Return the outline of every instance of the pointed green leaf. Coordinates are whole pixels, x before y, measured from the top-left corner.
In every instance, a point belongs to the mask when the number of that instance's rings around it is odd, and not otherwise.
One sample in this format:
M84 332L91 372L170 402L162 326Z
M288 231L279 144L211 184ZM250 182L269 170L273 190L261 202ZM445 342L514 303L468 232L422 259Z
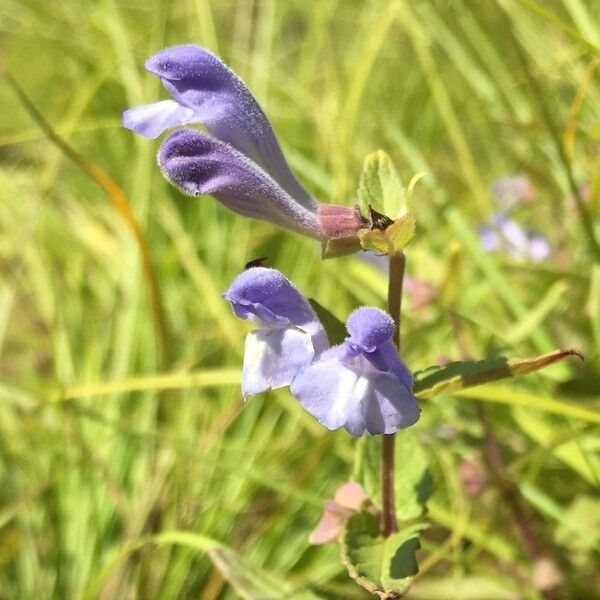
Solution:
M313 298L309 298L309 303L317 315L317 316L325 328L330 345L337 345L343 342L347 336L346 327L339 319L326 308Z
M391 158L381 149L365 157L358 192L359 202L362 213L365 217L370 215L370 207L392 219L396 219L407 211L407 203L405 190Z
M415 374L414 392L418 398L425 399L444 393L450 393L466 388L537 371L569 356L576 356L583 358L577 350L569 349L565 350L557 350L537 357L526 359L508 359L504 357L489 358L479 361L453 362L442 366L434 366L419 372Z
M405 214L390 225L383 231L376 228L359 230L358 235L361 245L363 249L392 256L403 251L406 246L414 236L416 223L415 217L410 214Z
M379 517L364 511L351 515L340 537L340 544L342 561L346 566L351 577L360 585L383 600L393 600L399 598L406 592L418 570L415 553L420 548L419 533L425 526L421 524L413 525L385 538L381 536Z
M386 232L376 229L363 229L358 231L358 235L362 249L382 254L394 255L395 251L393 245L387 236Z
M405 214L398 219L387 228L385 232L386 236L389 238L394 249L395 253L400 253L408 244L414 236L415 232L416 221L413 215L409 214Z
M394 489L397 519L401 522L419 518L425 513L425 505L432 492L432 479L428 467L428 458L414 431L407 429L395 433L395 466ZM367 494L376 504L381 505L380 496L380 477L381 439L377 437L367 437L361 450L362 456L357 475Z

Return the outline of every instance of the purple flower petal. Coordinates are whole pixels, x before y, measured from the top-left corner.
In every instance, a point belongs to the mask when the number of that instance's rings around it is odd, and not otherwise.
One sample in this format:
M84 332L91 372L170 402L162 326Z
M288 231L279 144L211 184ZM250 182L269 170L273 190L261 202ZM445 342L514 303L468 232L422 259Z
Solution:
M286 162L268 119L242 80L217 57L206 49L191 45L183 45L164 49L148 59L145 64L146 69L160 78L164 86L178 104L193 111L191 121L187 113L180 113L181 120L162 118L161 123L124 122L124 125L143 135L155 137L158 131L169 127L191 123L202 123L211 134L257 162L289 194L305 208L316 209L316 202L297 181ZM152 118L148 112L148 121Z
M230 209L242 215L268 221L310 237L320 239L324 237L315 213L301 205L277 184L272 178L253 162L232 147L207 135L191 129L182 129L173 134L162 144L158 156L158 162L166 178L184 193L193 196L210 194Z
M535 262L541 262L547 259L551 253L551 247L547 239L540 235L532 232L528 233L529 243L529 257Z
M318 419L323 425L332 430L344 427L352 436L359 436L366 432L372 435L393 433L414 424L419 418L420 411L412 393L394 373L379 371L361 355L348 360L339 360L336 354L339 347L326 352L321 359L304 368L292 382L291 391L305 409Z
M501 215L495 215L492 219L491 225L487 225L480 228L480 238L483 248L488 251L494 251L503 250L508 253L510 257L517 261L532 260L536 262L540 262L548 258L551 252L551 247L547 239L534 231L527 231L516 222Z
M527 235L524 229L516 222L506 218L498 218L496 221L503 245L510 256L517 260L521 260L527 255L528 247L528 242Z
M479 230L480 239L482 246L485 250L489 252L493 252L499 249L500 245L500 241L498 232L492 228L488 226L482 226Z
M346 343L356 348L378 369L382 371L392 371L399 377L408 388L412 389L412 376L400 359L391 339L395 330L395 325L390 315L379 309L372 307L361 307L353 312L347 319L347 328L350 335Z
M178 126L193 123L195 114L191 108L184 106L173 100L165 100L160 102L134 107L123 112L123 126L147 138L154 139L167 129Z
M300 369L308 364L313 360L315 353L310 334L305 331L289 327L275 328L269 327L250 332L246 338L242 379L242 392L244 397L260 393L267 390L280 388L290 384Z

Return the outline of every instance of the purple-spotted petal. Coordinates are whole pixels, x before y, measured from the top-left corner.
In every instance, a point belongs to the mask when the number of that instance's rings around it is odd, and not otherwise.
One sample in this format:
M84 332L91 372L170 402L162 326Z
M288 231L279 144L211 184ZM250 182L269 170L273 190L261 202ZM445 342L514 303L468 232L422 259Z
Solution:
M145 64L147 70L161 78L163 85L176 101L194 112L193 122L203 124L211 134L256 161L289 194L306 208L316 209L316 202L297 181L286 162L272 128L266 116L242 80L217 57L206 49L191 45L184 45L165 49L150 57Z
M188 128L176 132L166 139L159 151L158 162L166 178L184 193L193 196L210 194L230 209L239 214L253 218L265 220L316 239L321 239L323 235L314 212L304 207L295 200L255 163L229 145L200 132Z
M251 331L246 338L242 379L242 392L245 397L289 385L297 374L299 370L307 365L313 360L315 353L310 333L291 327L267 328Z
M348 359L340 360L336 355L344 349L338 346L325 353L321 359L314 362L302 370L292 383L291 390L302 406L328 428L334 430L343 427L353 436L359 436L366 432L373 435L393 433L414 423L418 420L420 412L415 397L395 373L379 371L361 355Z

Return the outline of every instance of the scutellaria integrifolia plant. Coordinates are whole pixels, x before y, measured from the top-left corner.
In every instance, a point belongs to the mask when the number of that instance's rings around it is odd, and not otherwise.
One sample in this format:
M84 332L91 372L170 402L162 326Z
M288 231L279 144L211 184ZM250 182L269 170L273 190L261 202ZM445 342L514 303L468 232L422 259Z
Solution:
M160 78L171 99L129 109L122 114L124 126L148 138L155 138L168 129L191 124L203 125L208 133L190 129L180 129L166 139L158 154L158 163L166 179L187 195L196 196L210 194L231 210L244 216L264 220L322 242L325 254L331 256L354 252L360 248L356 233L367 225L358 208L320 203L307 192L294 176L284 157L269 120L241 79L217 57L206 49L191 45L183 45L165 49L149 58L145 64L147 70Z
M210 194L230 210L247 217L264 220L323 243L325 258L369 249L388 261L388 314L376 307L358 307L349 315L345 327L323 307L311 302L279 270L254 265L238 275L224 295L235 315L257 326L247 334L241 379L243 397L287 387L300 404L327 429L362 438L366 444L358 445L353 473L358 474L357 482L344 484L327 504L322 520L309 539L316 544L338 538L343 561L352 579L381 598L397 598L405 592L417 570L415 554L425 522L397 522L408 514L394 504L394 495L426 502L421 486L427 465L420 464L418 477L407 477L403 468L410 463L419 437L403 430L417 423L421 413L416 397L429 398L436 394L536 370L573 352L563 351L524 361L492 362L454 362L447 368L429 368L413 376L400 357L399 340L400 299L404 277L405 249L416 233L416 218L410 209L411 191L420 174L405 189L390 157L380 150L366 157L354 208L317 202L300 184L288 166L269 121L241 79L210 51L188 44L166 49L146 60L146 70L160 78L171 98L123 112L124 126L148 138L156 138L168 129L179 128L165 139L158 152L158 163L166 179L189 197ZM499 245L501 234L518 252L528 252L531 259L543 254L543 243L512 227L509 221L496 221L494 231L482 232L482 239L490 250ZM313 305L333 319L333 323L319 319ZM372 485L373 480L381 483L380 494ZM180 126L201 125L206 131ZM401 444L394 446L395 435L400 435ZM436 294L427 294L427 302L432 302ZM409 514L424 515L422 508Z

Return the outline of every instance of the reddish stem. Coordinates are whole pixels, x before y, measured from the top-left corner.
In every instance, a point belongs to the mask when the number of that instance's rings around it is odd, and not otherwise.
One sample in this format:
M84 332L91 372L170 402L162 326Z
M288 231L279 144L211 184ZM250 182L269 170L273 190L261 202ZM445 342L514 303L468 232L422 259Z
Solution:
M383 435L382 443L381 476L382 511L381 522L382 536L387 537L397 530L397 525L395 511L394 488L394 464L395 434ZM402 293L405 265L405 255L397 254L389 257L388 305L388 311L394 321L396 326L393 339L398 351L400 346L400 320Z

